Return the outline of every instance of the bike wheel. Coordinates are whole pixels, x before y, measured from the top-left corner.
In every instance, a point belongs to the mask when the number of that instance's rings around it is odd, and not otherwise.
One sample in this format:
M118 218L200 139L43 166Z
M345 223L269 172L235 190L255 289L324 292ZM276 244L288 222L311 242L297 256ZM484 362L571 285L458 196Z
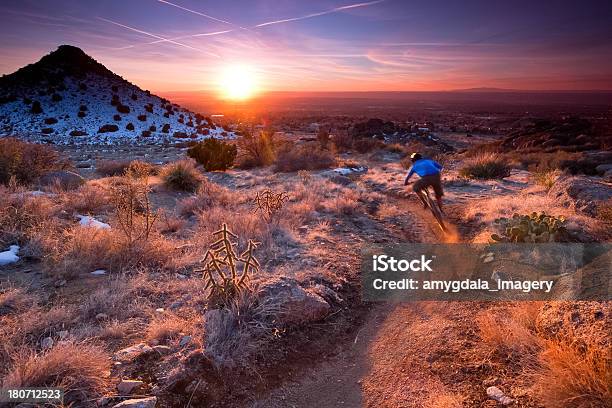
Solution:
M442 214L437 204L431 199L430 194L426 192L425 196L428 204L428 206L433 215L436 220L442 231L446 232L446 227L443 218Z

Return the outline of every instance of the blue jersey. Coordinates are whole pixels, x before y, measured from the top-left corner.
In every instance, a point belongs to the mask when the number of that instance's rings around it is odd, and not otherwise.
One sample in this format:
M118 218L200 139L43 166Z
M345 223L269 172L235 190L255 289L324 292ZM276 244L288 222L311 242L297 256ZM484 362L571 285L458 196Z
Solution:
M422 177L429 175L439 174L442 168L440 164L433 160L429 159L419 159L413 164L408 173L407 178L408 179L415 173Z

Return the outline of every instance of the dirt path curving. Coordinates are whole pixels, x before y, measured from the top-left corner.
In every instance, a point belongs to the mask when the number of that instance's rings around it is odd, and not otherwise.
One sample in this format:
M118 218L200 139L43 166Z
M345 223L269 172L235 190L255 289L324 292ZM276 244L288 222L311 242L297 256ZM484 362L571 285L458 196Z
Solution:
M257 408L296 407L441 407L461 406L461 401L475 404L486 403L479 381L472 383L478 374L457 372L460 361L469 365L474 358L470 353L475 346L473 324L475 309L483 306L466 303L427 302L397 304L374 304L353 339L338 345L332 356L320 362L292 381L283 385L250 405ZM419 242L455 242L459 241L457 231L451 224L451 234L444 235L435 223L431 214L403 196L398 196L391 192L388 196L390 203L405 212L406 223L399 225L389 225L389 233L393 236L401 236L407 227L413 235L417 233Z

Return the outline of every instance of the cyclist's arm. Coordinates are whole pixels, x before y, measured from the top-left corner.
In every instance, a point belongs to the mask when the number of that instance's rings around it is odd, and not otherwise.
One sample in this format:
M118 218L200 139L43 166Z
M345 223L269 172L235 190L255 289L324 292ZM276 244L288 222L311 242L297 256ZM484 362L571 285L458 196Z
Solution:
M409 180L414 173L415 172L413 167L412 166L408 173L405 179L404 184L405 185L407 185Z

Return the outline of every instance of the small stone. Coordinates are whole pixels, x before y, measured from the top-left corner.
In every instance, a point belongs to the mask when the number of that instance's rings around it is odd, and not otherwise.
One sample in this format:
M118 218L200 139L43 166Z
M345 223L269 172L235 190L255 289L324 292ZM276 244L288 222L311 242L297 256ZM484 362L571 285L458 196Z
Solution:
M488 255L484 258L483 263L488 264L486 263L490 263L494 261L494 256L492 255Z
M178 309L184 305L185 304L181 301L175 301L177 302L173 302L169 307L170 310L173 310Z
M41 342L41 347L45 350L52 348L54 343L53 339L50 337L45 337Z
M155 311L158 313L163 313L165 311L164 308L157 308Z
M513 403L513 399L510 398L505 395L498 387L492 386L487 388L486 392L489 397L489 398L493 399L497 401L503 405L508 405L512 403Z
M97 276L101 276L106 274L106 270L99 269L101 270L96 270L91 272L91 275Z
M134 391L141 387L144 383L142 381L136 380L122 380L117 386L117 388L118 392L122 395L126 395L130 394Z
M66 285L66 280L62 279L57 281L54 284L55 287L58 288L62 287Z
M183 347L190 343L192 339L192 337L188 335L184 336L183 336L180 341L179 344L180 347Z
M104 313L99 313L95 316L96 320L100 321L108 319L108 315Z
M69 332L65 330L63 331L59 331L57 334L60 340L63 340L67 338L69 334Z
M187 276L179 273L177 273L176 272L175 277L180 280L184 280L187 279Z
M126 400L120 403L113 406L112 408L155 408L157 401L157 397L147 397L149 398L134 399Z

